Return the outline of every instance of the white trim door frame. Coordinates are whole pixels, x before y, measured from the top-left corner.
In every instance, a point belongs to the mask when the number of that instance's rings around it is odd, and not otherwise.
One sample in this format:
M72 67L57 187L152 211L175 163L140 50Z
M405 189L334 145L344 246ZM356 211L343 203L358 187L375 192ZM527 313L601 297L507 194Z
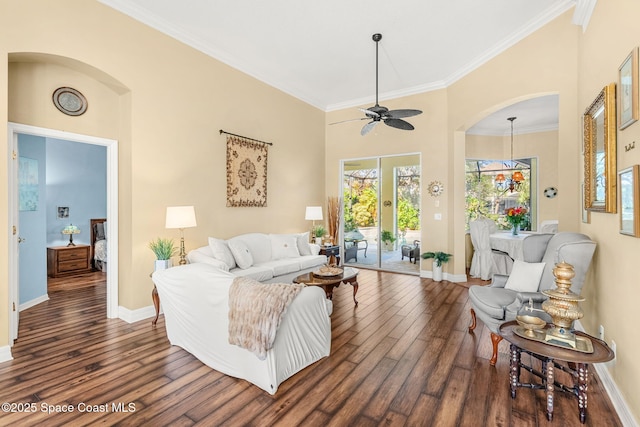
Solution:
M11 221L9 236L9 302L10 346L17 337L18 327L19 254L18 243L19 231L18 216L17 147L18 133L96 145L105 146L107 154L107 217L109 224L107 231L108 246L107 251L108 262L107 267L107 318L118 318L118 186L118 141L114 140L56 130L9 122L8 126L9 172L8 186L9 200L9 217Z

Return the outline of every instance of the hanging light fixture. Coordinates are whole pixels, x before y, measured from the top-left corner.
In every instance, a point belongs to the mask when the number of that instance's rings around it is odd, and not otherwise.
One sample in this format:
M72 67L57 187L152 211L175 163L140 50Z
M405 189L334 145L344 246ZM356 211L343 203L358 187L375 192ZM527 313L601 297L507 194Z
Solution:
M511 176L508 180L503 173L499 173L494 179L496 187L498 190L507 192L507 190L511 192L518 191L522 183L525 179L521 171L517 170L513 170L514 166L513 155L513 137L514 133L513 128L513 122L518 117L510 117L506 119L509 120L511 124L510 155L511 167L513 171Z

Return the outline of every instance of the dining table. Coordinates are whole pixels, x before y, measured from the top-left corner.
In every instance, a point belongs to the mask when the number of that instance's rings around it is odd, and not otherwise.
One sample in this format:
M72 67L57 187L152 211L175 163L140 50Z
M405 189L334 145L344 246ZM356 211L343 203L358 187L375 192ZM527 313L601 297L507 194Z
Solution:
M506 253L514 260L524 260L523 248L524 244L523 243L524 240L530 233L518 233L517 235L513 235L511 231L501 231L492 233L489 235L490 245L491 249L497 250Z

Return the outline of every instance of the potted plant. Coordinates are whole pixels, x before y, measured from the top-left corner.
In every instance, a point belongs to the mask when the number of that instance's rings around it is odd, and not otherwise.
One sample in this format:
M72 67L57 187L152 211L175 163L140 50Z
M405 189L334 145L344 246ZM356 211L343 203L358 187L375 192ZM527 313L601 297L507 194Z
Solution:
M381 239L384 245L386 250L392 250L394 246L392 246L396 239L392 232L391 232L387 230L383 230L381 233Z
M155 267L154 271L161 270L171 267L172 265L171 257L174 255L177 249L174 245L174 241L170 239L157 238L149 243L149 248L153 251L156 256Z
M326 230L324 226L322 225L318 225L314 227L313 232L314 230L315 243L319 245L322 245L322 239L325 235L326 234Z
M433 259L433 281L442 281L442 264L448 262L452 255L444 252L437 251L435 252L425 252L420 256L424 259Z

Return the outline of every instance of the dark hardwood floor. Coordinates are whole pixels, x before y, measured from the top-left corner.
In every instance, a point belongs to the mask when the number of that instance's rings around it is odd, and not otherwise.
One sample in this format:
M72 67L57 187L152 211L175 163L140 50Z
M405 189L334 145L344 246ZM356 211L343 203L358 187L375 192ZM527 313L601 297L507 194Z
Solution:
M432 281L414 276L362 270L359 276L358 308L353 307L352 288L346 284L335 289L331 355L285 381L274 397L244 381L214 371L180 348L168 345L162 316L154 329L150 319L132 324L116 319L105 319L105 281L101 272L49 283L50 300L20 313L19 339L12 349L14 360L0 364L0 398L22 411L0 413L0 425L141 425L318 426L579 426L576 398L556 392L554 422L545 420L545 392L520 388L516 399L511 400L508 389L508 346L503 340L497 366L489 366L491 347L487 329L481 324L473 335L466 331L470 320L467 285ZM587 426L617 426L622 425L592 368L589 384Z

